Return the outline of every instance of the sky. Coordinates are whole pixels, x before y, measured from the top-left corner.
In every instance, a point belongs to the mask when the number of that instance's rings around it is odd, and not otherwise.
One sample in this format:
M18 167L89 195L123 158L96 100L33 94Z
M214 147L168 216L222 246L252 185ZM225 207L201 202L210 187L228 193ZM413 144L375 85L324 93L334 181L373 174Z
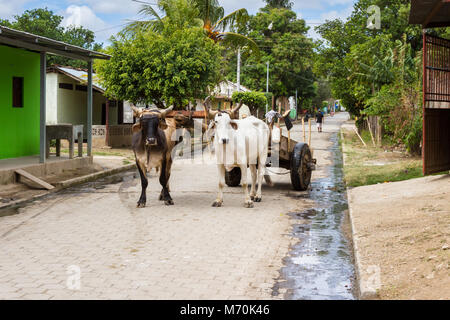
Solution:
M108 43L107 39L118 32L130 21L143 19L143 16L139 15L138 12L142 4L137 1L129 0L42 0L38 1L34 0L0 0L0 19L11 19L16 15L20 15L24 10L45 7L64 17L63 24L65 26L73 25L85 27L95 32L97 42ZM313 27L327 20L338 18L345 19L351 14L353 5L357 0L293 0L294 5L293 9L299 17L304 18L310 27L309 35L314 38L319 38ZM220 4L225 8L225 12L229 13L235 10L243 7L247 9L250 14L255 14L259 9L265 5L264 0L219 0ZM147 2L153 3L157 0L141 0Z

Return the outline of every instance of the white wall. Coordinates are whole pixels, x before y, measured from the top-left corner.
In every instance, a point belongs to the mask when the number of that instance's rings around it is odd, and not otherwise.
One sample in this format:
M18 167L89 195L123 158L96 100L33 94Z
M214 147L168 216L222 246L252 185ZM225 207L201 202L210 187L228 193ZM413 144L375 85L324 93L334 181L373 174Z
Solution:
M75 125L84 124L84 137L87 137L87 92L75 90L76 86L79 82L65 75L56 73L48 73L46 83L46 102L47 124L66 123L70 123ZM106 103L106 99L101 93L93 91L93 125L100 125L102 116L102 104ZM116 126L118 119L118 106L109 109L109 123ZM69 83L73 85L73 90L63 89L59 88L59 83Z
M47 73L46 78L46 124L57 124L57 101L58 75L55 73Z

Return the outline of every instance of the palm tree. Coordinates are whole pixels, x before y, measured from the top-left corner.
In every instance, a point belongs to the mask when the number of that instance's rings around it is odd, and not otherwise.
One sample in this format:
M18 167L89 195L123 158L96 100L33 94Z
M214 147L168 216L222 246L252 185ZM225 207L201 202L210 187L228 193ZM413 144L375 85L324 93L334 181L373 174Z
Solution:
M129 35L133 35L141 31L145 31L149 30L160 33L164 30L164 25L167 23L177 28L192 27L199 27L203 26L203 23L199 16L198 10L192 5L190 0L159 0L157 4L158 10L166 15L161 17L157 10L150 4L143 4L138 14L140 14L151 18L148 20L138 20L130 22L123 30L121 34Z
M198 26L203 27L208 37L216 42L220 42L228 47L248 47L255 53L259 53L259 49L256 43L251 39L241 34L232 31L239 25L245 24L248 20L248 13L246 9L239 9L227 15L224 12L224 8L220 6L218 0L159 0L157 6L164 15L162 18L151 4L144 4L139 13L152 18L151 20L139 21L135 21L129 24L123 31L124 34L134 34L139 31L152 30L156 32L162 32L165 23L169 23L178 27L193 27Z

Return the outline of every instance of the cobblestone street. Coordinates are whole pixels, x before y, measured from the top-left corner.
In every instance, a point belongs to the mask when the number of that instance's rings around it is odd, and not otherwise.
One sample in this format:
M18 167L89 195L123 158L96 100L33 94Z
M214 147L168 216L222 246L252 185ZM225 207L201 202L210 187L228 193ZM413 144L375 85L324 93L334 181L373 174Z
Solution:
M217 170L212 160L208 157L205 163L192 163L187 160L174 161L170 184L175 205L168 207L158 200L160 185L153 171L147 192L147 207L142 209L135 208L141 190L137 172L123 174L113 181L92 183L57 193L18 209L0 213L0 299L247 299L282 299L283 291L273 297L272 289L283 265L283 260L295 240L290 235L292 224L288 213L301 211L313 205L313 201L304 196L308 193L292 191L289 175L273 176L275 187L263 186L263 201L251 209L244 208L242 188L225 188L224 208L210 207L216 196L217 184ZM340 123L347 119L347 114L343 113L325 120L324 134L313 133L312 147L318 162L318 171L313 173L313 180L319 178L330 163L328 150L330 134L338 131ZM301 126L295 125L292 137L300 142Z

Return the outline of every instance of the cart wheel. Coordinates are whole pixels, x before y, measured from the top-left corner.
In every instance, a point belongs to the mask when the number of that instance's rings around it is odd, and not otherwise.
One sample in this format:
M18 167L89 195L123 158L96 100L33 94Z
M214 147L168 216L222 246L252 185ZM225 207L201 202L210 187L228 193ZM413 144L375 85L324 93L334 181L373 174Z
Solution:
M225 176L225 180L226 184L230 187L238 187L241 181L241 171L239 167L235 167L230 171L226 171Z
M307 190L311 180L311 174L312 172L308 166L308 164L312 159L311 153L309 148L306 143L297 143L291 155L291 163L290 168L291 182L294 189L298 191L303 191Z

